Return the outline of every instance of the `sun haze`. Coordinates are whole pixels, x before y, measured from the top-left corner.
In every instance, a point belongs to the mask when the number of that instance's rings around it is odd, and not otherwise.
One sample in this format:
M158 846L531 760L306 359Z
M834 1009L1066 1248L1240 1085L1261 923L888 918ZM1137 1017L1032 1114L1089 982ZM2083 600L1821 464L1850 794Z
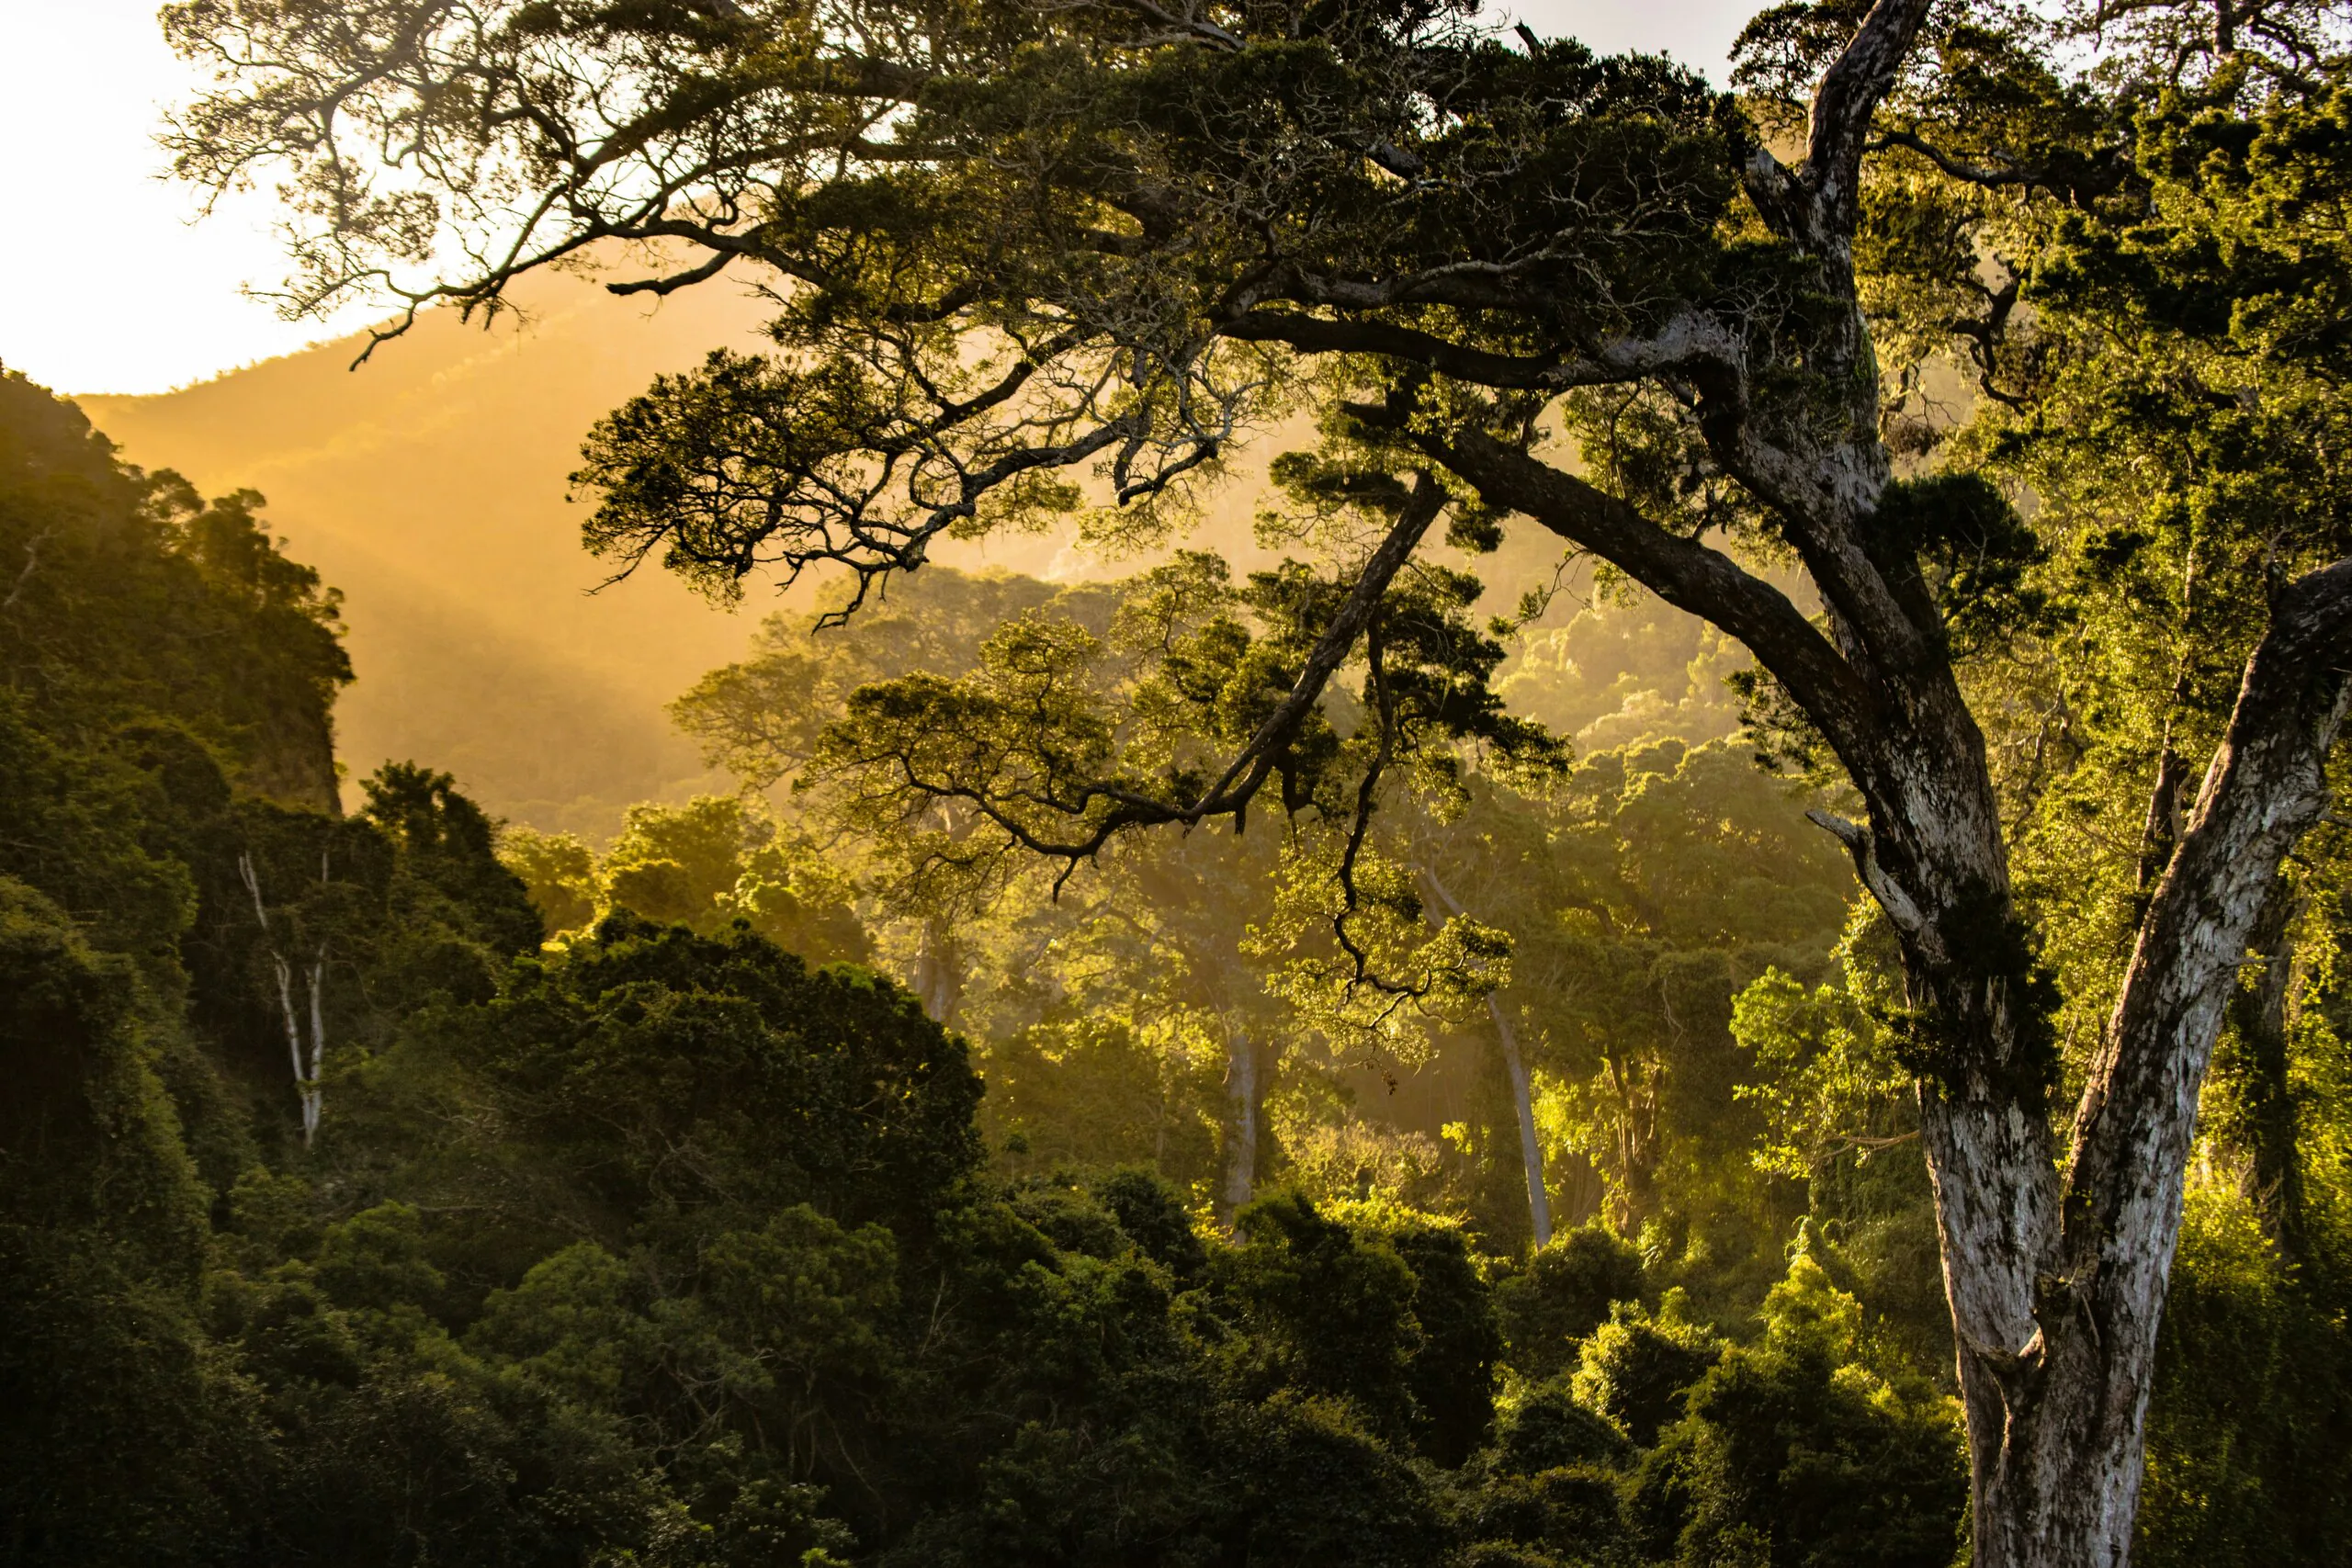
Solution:
M243 291L272 287L284 271L273 228L273 192L231 195L209 219L195 222L199 193L169 178L154 137L165 110L203 84L164 44L153 0L78 0L70 6L0 0L0 143L20 152L0 164L0 207L25 223L18 243L0 248L0 346L7 366L67 393L141 394L165 391L355 329L372 314L356 306L329 322L280 321L270 304ZM1738 0L1688 0L1658 6L1621 0L1533 0L1497 10L1525 17L1542 32L1575 34L1599 49L1660 49L1715 73L1742 14Z

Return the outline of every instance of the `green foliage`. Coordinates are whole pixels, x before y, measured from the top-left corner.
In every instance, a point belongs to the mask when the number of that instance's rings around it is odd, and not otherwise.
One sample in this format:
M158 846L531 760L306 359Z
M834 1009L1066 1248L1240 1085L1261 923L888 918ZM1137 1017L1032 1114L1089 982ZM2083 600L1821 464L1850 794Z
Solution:
M1234 1303L1250 1335L1239 1347L1247 1358L1235 1370L1247 1387L1265 1393L1284 1386L1345 1404L1367 1429L1394 1442L1407 1437L1415 1413L1408 1370L1421 1348L1423 1334L1412 1310L1417 1283L1412 1269L1388 1246L1353 1233L1295 1193L1280 1193L1255 1202L1235 1218L1241 1245L1216 1257L1221 1293Z
M1908 564L1911 586L1931 598L1943 628L1962 656L1996 636L2013 636L2047 617L2046 592L2028 583L2028 572L2048 557L2044 544L1990 480L1976 473L1939 473L1888 486L1871 522L1881 538L1899 542L1900 558Z
M1351 1407L1313 1399L1281 1398L1238 1413L1231 1440L1254 1461L1240 1477L1237 1511L1247 1523L1237 1534L1248 1562L1313 1564L1317 1568L1432 1568L1447 1561L1445 1518L1432 1489L1411 1466L1364 1432Z
M568 185L559 252L638 223L593 205L683 149L732 187L665 196L661 222L780 272L775 347L662 378L590 437L591 545L730 595L761 566L849 568L865 635L843 645L780 621L679 705L713 755L755 788L795 785L793 822L744 797L639 807L610 850L494 829L444 774L397 764L337 818L326 706L344 678L333 595L270 545L248 491L213 502L127 468L62 404L0 381L0 1041L17 1095L0 1107L0 1383L8 1560L409 1563L1945 1563L1963 1492L1913 1083L1954 1072L1934 1013L1899 1000L1838 847L1726 745L1720 637L1675 639L1655 712L1556 637L1477 619L1482 582L1438 560L1371 581L1374 552L1442 514L1454 549L1493 554L1507 509L1429 471L1457 444L1574 439L1594 495L1793 581L1795 528L1717 461L1718 387L1670 378L1553 395L1589 345L1701 314L1781 419L1833 413L1799 361L1831 299L1737 201L1757 141L1865 9L1841 3L1769 9L1743 38L1742 104L1663 63L1484 34L1461 6L1212 7L1142 39L1109 12L900 7L838 17L718 6L497 6L447 54L322 25L319 7L174 7L184 45L244 28L264 58L366 69L334 107L455 177L396 196L300 130L301 93L208 98L179 146L215 178L293 148L315 301L454 223L479 240L575 147L605 148L621 174ZM2183 809L2184 760L2214 741L2276 576L2342 553L2346 90L2292 6L2210 51L2187 7L2130 7L2105 76L2069 80L2031 17L1941 6L1883 121L1851 255L1868 322L1857 449L1901 465L1859 536L1908 618L1954 657L1989 739L2018 875L1951 896L1959 959L2032 1016L2011 1098L2031 1111L2088 1054ZM2317 908L2256 964L2293 992L2270 1080L2222 1077L2312 1158L2309 1225L2276 1224L2239 1114L2211 1115L2151 1422L2148 1562L2322 1561L2340 1540L2344 1290L2339 846L2321 839L2291 881ZM1158 544L1238 434L1313 403L1317 447L1276 460L1261 570L1187 550L1113 588L915 571L936 542L1074 517L1090 538ZM1575 1225L1521 1258L1497 1201L1524 1108ZM1769 675L1744 671L1753 738L1826 770L1822 737ZM1532 1069L1478 1103L1458 1065L1493 1029ZM1427 340L1519 379L1488 389L1378 347ZM1614 580L1583 631L1629 645L1653 610ZM1239 843L1250 777L1289 821L1283 844ZM1267 338L1345 328L1378 352L1278 354ZM1299 1183L1206 1230L1253 1168ZM563 118L619 101L649 117L567 141ZM1941 402L1958 366L1983 400L1961 434ZM1115 835L1151 823L1197 830L1147 850ZM1289 289L1298 320L1238 321ZM1359 308L1366 277L1422 280Z
M11 1088L0 1100L0 1397L8 1412L0 1437L0 1555L12 1562L127 1562L152 1555L198 1561L220 1521L218 1466L233 1465L243 1431L235 1380L213 1358L197 1324L197 1287L205 1242L205 1196L182 1143L178 1121L154 1069L153 1013L128 960L94 951L60 908L20 883L0 877L0 1069Z
M1923 1388L1906 1390L1881 1380L1855 1357L1861 1305L1834 1285L1809 1252L1798 1252L1787 1279L1766 1297L1762 1345L1732 1348L1686 1388L1681 1416L1642 1460L1628 1505L1650 1551L1658 1558L1693 1565L1730 1560L1826 1565L1860 1562L1936 1568L1953 1560L1965 1490L1955 1404Z
M885 1215L918 1224L969 1174L979 1154L970 1123L980 1092L960 1043L925 1018L902 991L847 966L816 970L745 931L711 938L613 916L558 958L523 964L495 1000L445 1020L441 1048L473 1065L526 1134L614 1212L696 1227L714 1216L808 1201L843 1219Z
M43 728L71 735L74 750L107 753L103 731L159 718L191 728L253 792L319 808L332 805L335 784L326 712L336 690L352 676L339 640L337 598L311 570L281 556L256 520L261 497L249 491L208 502L169 471L151 476L121 463L77 410L13 372L0 371L0 556L9 585L0 623L0 683L31 705Z
M509 875L520 879L548 928L558 932L584 931L604 914L619 910L715 936L737 922L815 962L869 962L873 944L854 904L855 888L829 862L805 829L781 825L753 798L703 795L679 807L644 803L628 809L622 833L600 857L573 837L512 830L498 846Z
M1655 1317L1637 1303L1622 1304L1584 1342L1571 1383L1577 1402L1610 1419L1639 1447L1655 1445L1661 1431L1682 1416L1686 1393L1714 1362L1724 1347L1712 1334L1680 1316L1680 1299L1670 1293Z
M1575 1401L1563 1380L1555 1379L1528 1389L1508 1405L1498 1425L1492 1463L1500 1472L1532 1477L1551 1471L1582 1465L1611 1465L1627 1459L1634 1451L1623 1432L1607 1416Z
M1580 1343L1609 1321L1616 1303L1640 1301L1645 1292L1642 1258L1632 1246L1601 1224L1590 1224L1557 1234L1496 1286L1496 1305L1504 1337L1506 1358L1514 1371L1532 1382L1547 1382L1575 1362Z
M393 841L407 880L406 897L429 901L431 915L493 951L512 953L537 947L544 933L523 885L496 860L492 825L481 809L456 789L454 778L407 763L389 763L375 776L362 783L366 816ZM403 911L413 920L425 910Z
M1759 1168L1797 1179L1812 1179L1842 1153L1867 1154L1907 1135L1905 1099L1910 1079L1869 1010L1852 988L1821 985L1809 992L1792 976L1774 967L1749 984L1735 1000L1731 1026L1734 1037L1757 1058L1757 1082L1740 1085L1736 1093L1760 1105L1767 1128L1755 1157Z
M1413 1273L1411 1311L1421 1339L1408 1365L1407 1381L1415 1408L1415 1442L1421 1453L1442 1467L1460 1467L1485 1443L1492 1419L1496 1365L1504 1345L1487 1289L1459 1228L1422 1224L1393 1228L1387 1243Z
M593 850L574 834L543 832L512 827L499 836L498 853L502 864L522 882L527 897L547 930L557 933L586 928L597 915L596 855Z
M1146 1166L1192 1190L1210 1190L1217 1172L1222 1089L1209 1071L1189 1055L1161 1049L1124 1020L1098 1015L1091 1020L1035 1025L992 1045L984 1070L989 1091L982 1111L999 1143L1016 1137L1026 1147L1012 1158L1016 1168Z
M2159 1376L2151 1408L2150 1459L2134 1557L2157 1565L2324 1562L2342 1540L2352 1453L2344 1438L2342 1396L2348 1344L2335 1299L2342 1288L2335 1266L2299 1275L2267 1245L2250 1205L2236 1193L2210 1189L2190 1197L2164 1331Z

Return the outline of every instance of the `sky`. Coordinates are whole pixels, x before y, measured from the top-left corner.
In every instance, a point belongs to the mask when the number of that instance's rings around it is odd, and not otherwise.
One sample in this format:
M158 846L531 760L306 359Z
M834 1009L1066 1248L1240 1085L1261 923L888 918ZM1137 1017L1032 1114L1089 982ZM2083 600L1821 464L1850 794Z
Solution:
M356 329L377 312L356 307L330 321L280 321L270 305L244 295L244 286L269 287L284 275L267 192L231 198L199 224L194 190L161 177L165 159L153 141L164 109L201 84L163 44L153 0L0 0L0 211L11 214L11 234L0 239L0 363L62 393L148 393L173 389ZM1663 51L1719 78L1728 43L1759 0L1519 0L1495 7L1548 34L1574 34L1598 49Z

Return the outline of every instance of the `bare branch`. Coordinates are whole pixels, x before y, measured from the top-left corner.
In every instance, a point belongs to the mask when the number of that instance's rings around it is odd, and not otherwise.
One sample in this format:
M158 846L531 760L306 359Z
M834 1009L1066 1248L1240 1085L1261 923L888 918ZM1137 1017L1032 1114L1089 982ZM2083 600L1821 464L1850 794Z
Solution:
M716 276L736 259L738 253L721 250L699 265L684 271L662 277L614 283L605 286L608 292L622 296L644 293L663 297Z
M1414 432L1408 438L1476 488L1487 502L1520 512L1559 536L1605 558L1678 608L1708 620L1745 644L1800 703L1850 766L1864 748L1870 696L1861 682L1824 635L1777 589L1708 546L1673 534L1585 480L1470 429L1451 438Z
M1928 930L1927 918L1902 886L1887 875L1878 861L1874 836L1870 829L1817 807L1807 809L1806 818L1839 840L1848 851L1855 865L1859 880L1868 888L1900 931L1915 937Z
M1453 378L1496 389L1549 390L1630 382L1705 363L1727 362L1736 351L1719 324L1692 311L1680 314L1660 331L1646 337L1611 340L1590 355L1577 357L1509 355L1455 344L1435 334L1386 322L1334 320L1278 310L1254 310L1220 327L1223 335L1242 341L1281 343L1305 354L1340 353L1373 354L1417 364Z

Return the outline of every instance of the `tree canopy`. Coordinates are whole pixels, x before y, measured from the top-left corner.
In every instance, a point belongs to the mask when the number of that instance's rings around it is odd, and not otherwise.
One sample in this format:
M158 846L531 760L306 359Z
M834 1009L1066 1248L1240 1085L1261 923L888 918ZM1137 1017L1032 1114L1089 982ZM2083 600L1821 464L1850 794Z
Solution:
M1773 6L1742 34L1732 95L1658 57L1607 58L1442 0L1045 5L202 1L165 8L171 39L218 74L170 133L180 173L212 186L282 182L300 311L365 295L405 307L499 311L514 279L552 265L616 267L610 288L657 296L726 276L768 290L771 345L661 378L585 435L586 541L622 574L654 561L725 599L761 575L830 574L836 623L854 625L948 541L1049 525L1148 560L1112 594L1006 594L1001 626L838 667L779 643L689 700L721 755L827 795L840 827L892 857L933 1021L955 1005L949 911L972 915L1045 862L1057 888L1118 875L1137 833L1285 820L1272 909L1249 928L1277 994L1339 1042L1487 1004L1515 1106L1532 1224L1544 1224L1533 1082L1505 998L1525 990L1565 1041L1577 1020L1518 965L1550 950L1657 991L1662 1035L1599 1042L1613 1100L1570 1141L1635 1220L1643 1145L1674 1123L1660 1063L1713 1084L1711 1136L1746 1117L1782 1179L1838 1180L1883 1240L1933 1214L1967 1441L1973 1559L1992 1566L2126 1561L2210 1065L2265 1247L2310 1253L2296 1137L2297 986L2339 853L2326 830L2352 675L2352 581L2337 479L2346 17L2317 0L2015 9L1911 0ZM1579 856L1711 776L1707 752L1617 786L1498 694L1511 639L1544 609L1483 618L1477 563L1511 529L1548 535L1602 581L1704 620L1755 660L1736 679L1756 752L1818 790L1812 811L1873 902L1837 947L1771 816L1730 805L1690 837L1705 873L1677 886L1671 829L1580 879ZM1239 1327L1227 1358L1272 1476L1381 1472L1408 1443L1472 1452L1477 1413L1421 1400L1416 1357L1477 1382L1479 1333L1438 1322L1464 1292L1442 1243L1361 1235L1296 1199L1241 1210L1241 1242L1209 1272ZM1804 1404L1831 1451L1909 1465L1900 1389L1859 1404L1825 1368L1838 1288L1792 1264L1763 1349L1724 1356L1668 1297L1590 1332L1575 1396L1655 1455L1641 1497L1753 1471L1749 1413ZM309 1138L318 1132L329 953L403 966L373 934L447 841L481 846L445 789L388 774L376 828L288 827L329 845L311 892L250 846L235 861L290 1049ZM775 881L649 814L578 903L668 898L707 931ZM1269 566L1246 570L1179 537L1254 438L1312 433L1267 464ZM1803 1553L1815 1540L1768 1508L1662 1502L1645 1551ZM1397 1483L1385 1524L1292 1514L1307 1493L1252 1496L1265 1540L1375 1559L1440 1505ZM1346 1382L1285 1325L1290 1281L1322 1271L1363 1352ZM1751 909L1702 896L1761 852L1789 888L1785 953L1749 944ZM1570 891L1455 902L1453 879L1515 841ZM525 982L484 965L504 936L448 922L474 965L448 1006L507 1007ZM1861 1179L1862 1155L1917 1137L1929 1201ZM250 590L322 625L314 580L236 567ZM1826 1533L1820 1551L1926 1551L1908 1524ZM1886 1500L1932 1495L1933 1465L1853 1487ZM562 961L582 975L632 930L616 915ZM1721 1209L1776 1214L1774 1191L1723 1176ZM1823 1456L1779 1473L1793 1500L1848 1461ZM1484 810L1498 814L1460 865L1437 852ZM585 888L578 856L555 845L535 863Z

